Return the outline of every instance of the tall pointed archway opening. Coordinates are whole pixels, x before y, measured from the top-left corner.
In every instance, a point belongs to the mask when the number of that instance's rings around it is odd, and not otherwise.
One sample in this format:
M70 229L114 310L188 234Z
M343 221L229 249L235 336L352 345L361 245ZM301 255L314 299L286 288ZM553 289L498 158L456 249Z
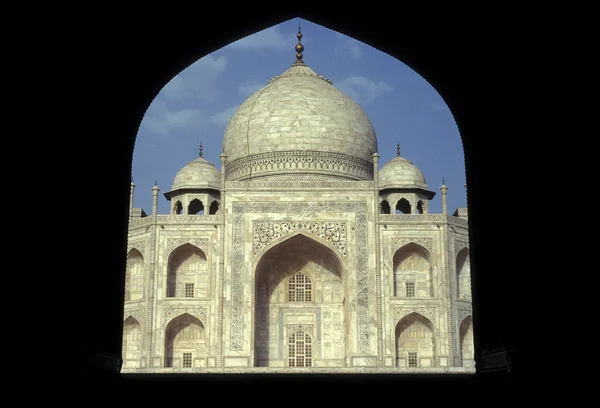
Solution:
M323 243L302 234L298 234L272 246L263 254L255 269L254 365L261 367L340 367L345 365L346 341L345 281L342 263L334 251Z

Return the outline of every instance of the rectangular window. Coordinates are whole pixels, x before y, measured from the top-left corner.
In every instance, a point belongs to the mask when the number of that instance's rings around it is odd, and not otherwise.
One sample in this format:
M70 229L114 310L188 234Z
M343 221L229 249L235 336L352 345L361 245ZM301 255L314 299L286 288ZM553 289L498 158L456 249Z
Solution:
M192 367L192 353L183 353L183 367Z
M186 283L185 286L185 297L194 297L194 284L192 283Z
M406 282L406 296L409 297L415 297L415 283L413 282Z
M408 352L408 366L411 367L418 367L417 352Z

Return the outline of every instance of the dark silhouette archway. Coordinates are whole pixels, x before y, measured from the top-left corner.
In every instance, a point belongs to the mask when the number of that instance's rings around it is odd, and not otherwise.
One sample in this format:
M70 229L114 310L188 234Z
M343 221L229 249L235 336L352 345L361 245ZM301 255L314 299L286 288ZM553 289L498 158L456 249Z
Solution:
M65 148L51 158L57 175L46 179L55 180L77 168L86 169L91 159L103 164L111 156L111 164L97 173L85 173L85 181L69 186L82 201L96 202L98 192L89 185L102 186L110 191L111 204L94 214L94 220L116 239L106 240L103 233L75 243L64 264L83 264L86 260L71 254L87 254L90 246L102 248L103 254L93 266L104 278L98 281L95 273L82 275L77 267L66 271L56 284L62 289L67 279L87 291L74 291L76 300L88 314L81 322L76 352L119 354L121 343L129 193L131 177L131 156L137 129L146 109L161 88L175 75L197 59L233 41L277 23L298 16L351 36L399 59L419 73L442 95L453 113L462 136L465 153L471 244L474 320L478 321L475 345L476 353L483 348L512 347L515 337L509 318L522 306L516 301L504 302L517 289L510 283L519 271L510 268L509 259L497 259L495 250L511 240L512 232L492 226L513 224L527 230L529 213L504 212L504 203L494 200L498 187L507 179L517 179L534 171L546 157L525 144L535 133L512 132L523 128L518 103L532 105L530 98L511 99L511 109L507 112L503 96L527 93L530 88L525 82L532 78L521 71L531 60L524 51L526 32L517 21L504 36L499 36L501 17L484 22L459 16L421 19L417 17L398 25L398 15L376 7L357 10L306 12L301 4L293 3L268 10L256 7L229 14L227 5L214 5L213 13L228 15L218 25L180 24L178 30L162 30L150 19L115 21L111 10L97 10L96 18L74 28L80 38L86 38L86 47L63 41L52 42L55 60L70 68L55 72L52 83L59 84L63 102L56 105L56 118L62 118L67 110L71 119L61 127L61 141ZM504 166L507 151L487 148L490 140L501 140L508 145L519 142L519 149L511 151L511 166ZM81 227L80 219L63 220L63 231L77 233ZM92 140L108 140L91 149L79 143L83 132ZM110 36L95 36L105 21L103 17L112 20ZM87 362L84 366L102 369L96 359L81 358ZM486 47L475 46L476 38L486 37ZM72 149L81 150L81 155L72 155ZM112 114L105 114L109 104ZM453 30L459 24L464 30ZM56 159L63 153L64 161ZM505 276L501 282L495 276Z

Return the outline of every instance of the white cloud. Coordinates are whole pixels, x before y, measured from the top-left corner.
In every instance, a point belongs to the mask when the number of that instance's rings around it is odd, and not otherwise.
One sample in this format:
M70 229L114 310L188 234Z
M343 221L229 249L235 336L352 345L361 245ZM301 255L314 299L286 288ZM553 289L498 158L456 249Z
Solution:
M377 98L383 95L384 93L392 91L392 86L383 81L375 82L362 76L353 75L347 78L334 82L335 86L347 94L358 103L368 104L372 102Z
M216 125L220 127L226 127L233 114L234 114L238 107L238 105L236 105L228 108L221 112L214 114L210 117L210 120Z
M358 41L351 39L347 39L342 45L338 46L335 50L336 54L347 55L356 60L361 60L363 55L360 44Z
M443 103L431 102L433 103L429 103L429 107L436 111L442 111L447 109L445 105Z
M238 87L238 93L245 96L249 96L253 94L263 87L265 84L258 83L256 80L252 80L246 82Z
M228 45L231 49L240 50L248 50L271 49L277 50L288 49L292 50L296 43L296 36L285 36L281 34L278 27L271 27L264 30L243 38Z
M150 106L142 122L141 128L150 134L155 134L163 136L169 136L171 132L180 129L187 131L191 131L200 129L207 123L207 119L201 110L188 108L169 111L165 102L161 99L157 98Z
M227 65L227 60L224 56L216 57L212 55L207 55L190 66L172 79L160 92L165 98L174 100L189 99L198 99L205 102L210 102L214 100L218 94L217 80L226 69Z

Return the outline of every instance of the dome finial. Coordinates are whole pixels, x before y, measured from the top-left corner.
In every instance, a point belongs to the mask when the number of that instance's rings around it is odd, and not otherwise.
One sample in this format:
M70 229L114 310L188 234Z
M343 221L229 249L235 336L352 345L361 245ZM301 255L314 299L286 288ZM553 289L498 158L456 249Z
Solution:
M297 38L298 38L298 43L295 47L296 52L297 52L296 56L296 60L295 64L300 64L304 65L303 59L303 55L302 53L304 49L304 47L301 42L301 38L303 37L301 30L300 24L299 22Z
M203 149L202 142L200 142L199 153L199 157L201 157L202 159L203 155Z
M397 143L397 155L399 158L400 154L400 145L398 141Z

